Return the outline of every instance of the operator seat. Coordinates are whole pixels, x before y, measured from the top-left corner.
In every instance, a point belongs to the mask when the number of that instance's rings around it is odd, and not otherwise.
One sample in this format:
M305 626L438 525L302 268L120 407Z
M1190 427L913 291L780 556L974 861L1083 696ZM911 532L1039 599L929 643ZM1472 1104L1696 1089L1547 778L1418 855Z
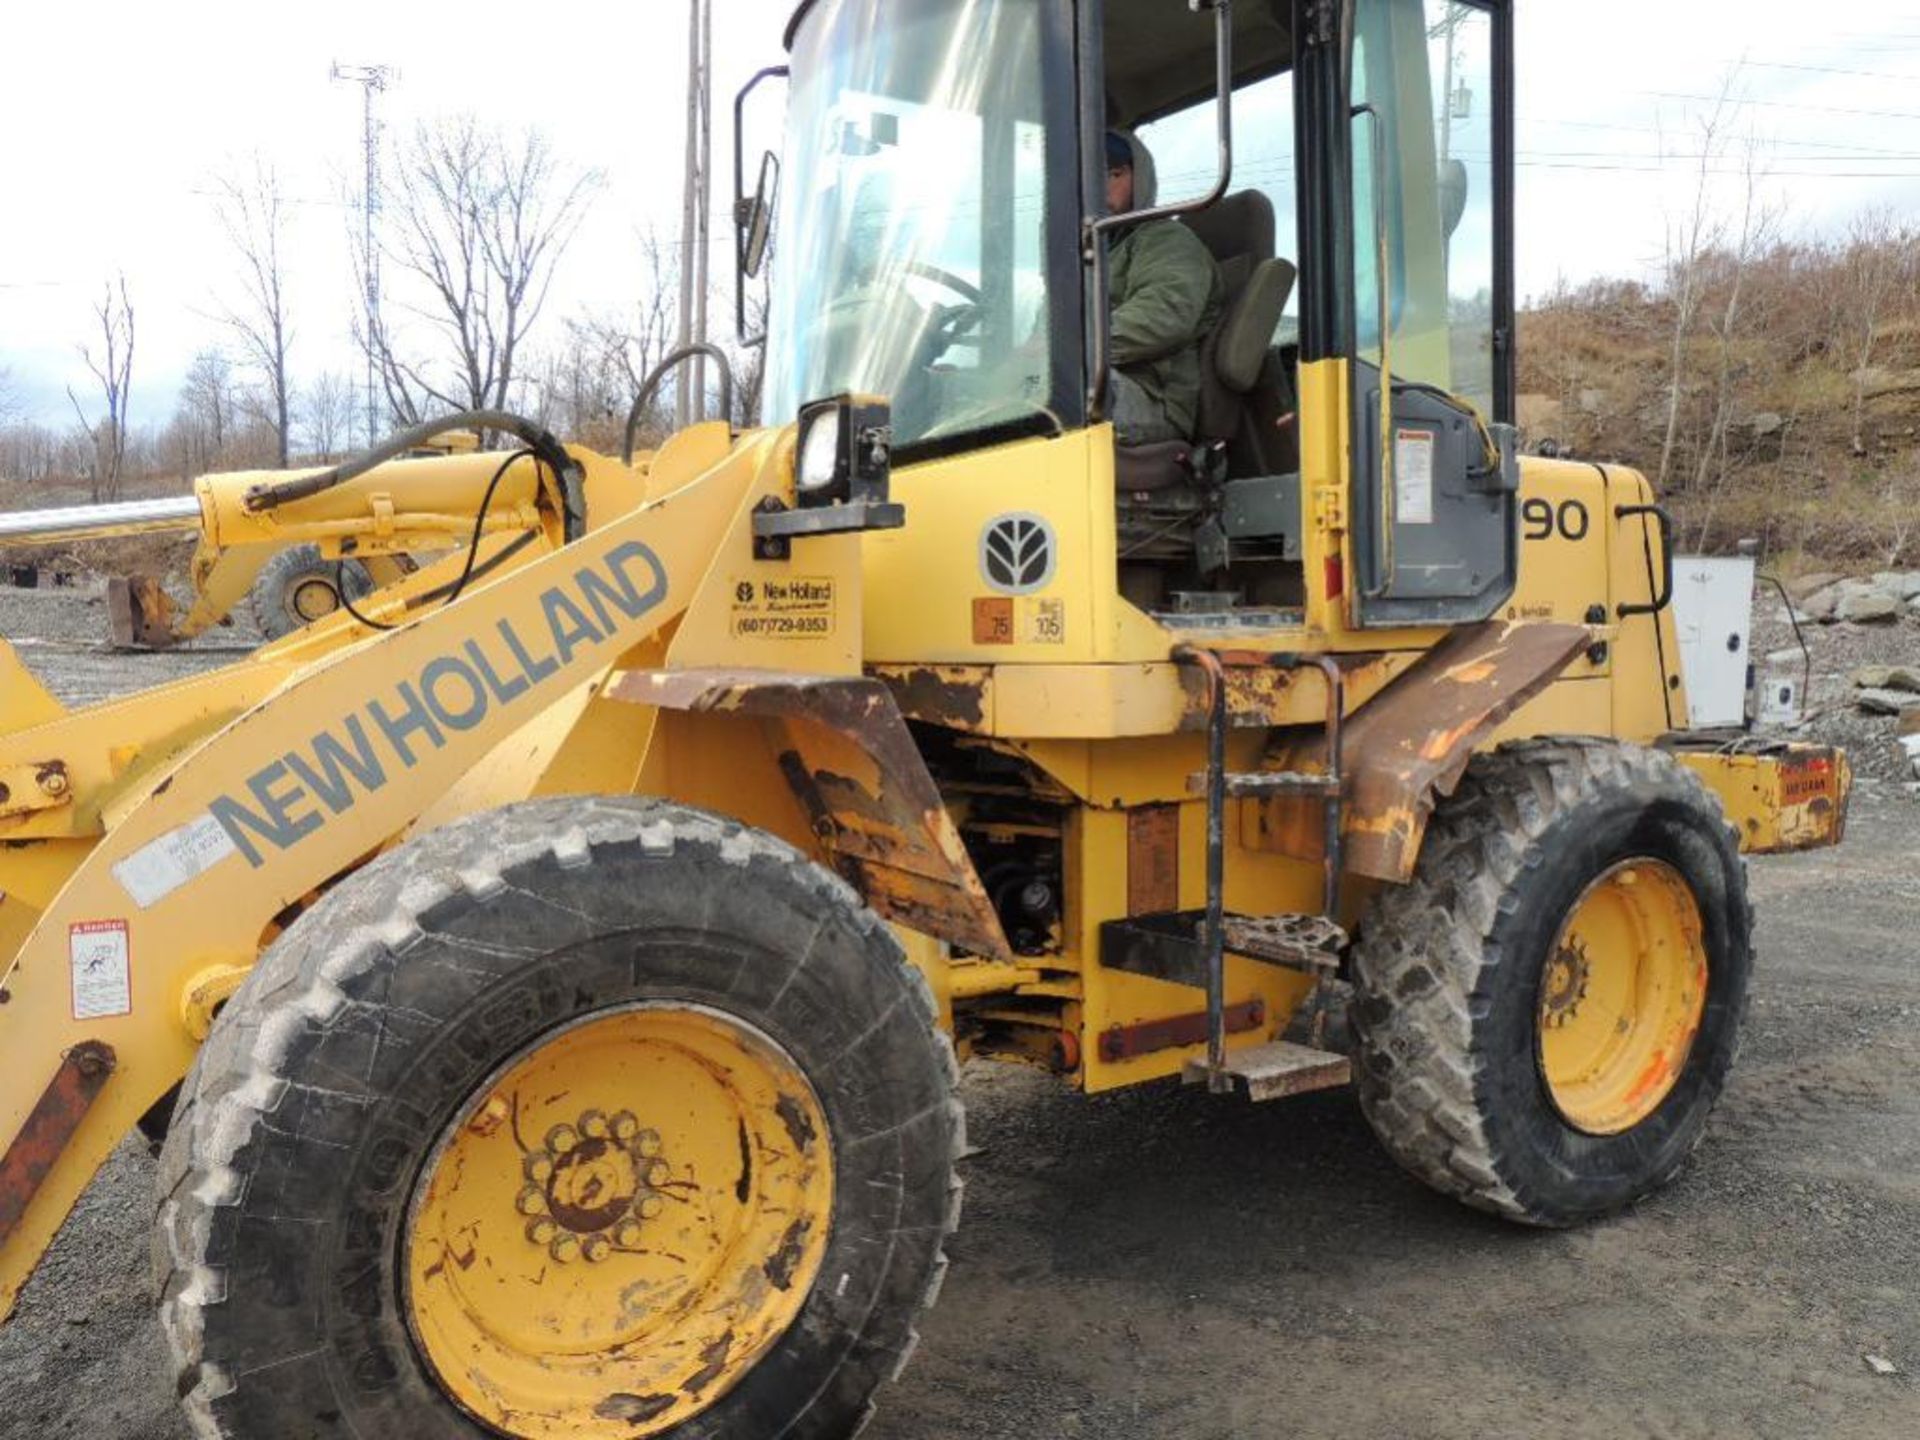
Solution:
M1202 344L1202 383L1197 434L1193 439L1116 448L1116 482L1122 494L1142 494L1192 482L1208 472L1207 453L1242 448L1249 435L1249 400L1261 381L1271 344L1295 282L1296 270L1290 262L1275 257L1276 224L1272 203L1264 193L1247 189L1185 219L1218 261L1227 299L1221 318Z

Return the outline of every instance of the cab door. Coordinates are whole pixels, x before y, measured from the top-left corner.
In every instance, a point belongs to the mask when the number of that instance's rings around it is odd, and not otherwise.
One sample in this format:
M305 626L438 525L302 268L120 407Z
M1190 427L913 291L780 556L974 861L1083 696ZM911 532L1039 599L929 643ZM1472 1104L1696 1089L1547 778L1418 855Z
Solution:
M1510 17L1506 4L1463 0L1354 0L1346 14L1347 209L1351 250L1349 508L1354 576L1348 599L1350 623L1366 628L1468 623L1497 613L1513 593L1519 562L1518 468L1510 428L1512 372Z

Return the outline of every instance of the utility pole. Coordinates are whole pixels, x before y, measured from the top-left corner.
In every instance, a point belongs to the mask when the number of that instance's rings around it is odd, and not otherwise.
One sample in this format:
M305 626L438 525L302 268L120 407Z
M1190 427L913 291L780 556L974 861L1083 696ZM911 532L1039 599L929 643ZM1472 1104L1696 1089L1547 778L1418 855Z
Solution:
M378 220L381 208L380 153L380 124L375 100L398 74L394 67L332 64L330 79L362 86L364 110L363 129L364 173L362 255L365 315L365 444L374 445L379 427L379 391L377 381L380 299L380 253L378 243Z
M688 111L685 166L685 185L680 268L681 280L679 344L684 345L707 340L707 325L712 141L711 136L712 0L690 0L689 27ZM684 429L704 406L706 387L705 360L697 357L678 371L677 424Z

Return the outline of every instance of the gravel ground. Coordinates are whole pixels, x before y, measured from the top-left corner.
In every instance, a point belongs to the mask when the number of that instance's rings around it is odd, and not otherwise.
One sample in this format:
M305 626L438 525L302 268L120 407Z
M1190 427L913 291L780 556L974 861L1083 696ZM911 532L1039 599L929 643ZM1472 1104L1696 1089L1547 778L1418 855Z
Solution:
M974 1065L964 1079L975 1146L954 1267L915 1364L887 1396L866 1440L949 1440L1017 1434L1036 1440L1248 1440L1334 1433L1352 1440L1617 1437L1908 1440L1920 1431L1920 884L1920 811L1892 783L1863 784L1844 849L1754 862L1760 967L1745 1051L1704 1147L1674 1187L1616 1220L1564 1235L1524 1232L1463 1210L1404 1177L1373 1144L1351 1095L1337 1092L1259 1108L1168 1086L1084 1100L1038 1074ZM101 1172L0 1337L0 1435L51 1440L186 1440L148 1300L145 1259L153 1162L131 1142ZM21 651L70 700L192 672L229 654L108 657L94 647L105 620L85 599L0 592L0 632L41 638Z

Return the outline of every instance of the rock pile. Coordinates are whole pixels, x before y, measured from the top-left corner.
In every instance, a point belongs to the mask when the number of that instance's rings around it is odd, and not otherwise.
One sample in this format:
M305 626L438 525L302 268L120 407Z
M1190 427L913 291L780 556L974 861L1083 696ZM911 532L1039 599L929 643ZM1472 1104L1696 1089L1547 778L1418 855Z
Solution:
M1866 578L1849 578L1832 575L1809 575L1792 587L1800 616L1825 624L1846 623L1862 625L1894 624L1904 616L1920 620L1920 571L1885 571Z
M1920 667L1898 666L1866 666L1855 671L1851 677L1855 688L1855 706L1867 714L1894 717L1896 741L1904 751L1915 780L1920 780Z

